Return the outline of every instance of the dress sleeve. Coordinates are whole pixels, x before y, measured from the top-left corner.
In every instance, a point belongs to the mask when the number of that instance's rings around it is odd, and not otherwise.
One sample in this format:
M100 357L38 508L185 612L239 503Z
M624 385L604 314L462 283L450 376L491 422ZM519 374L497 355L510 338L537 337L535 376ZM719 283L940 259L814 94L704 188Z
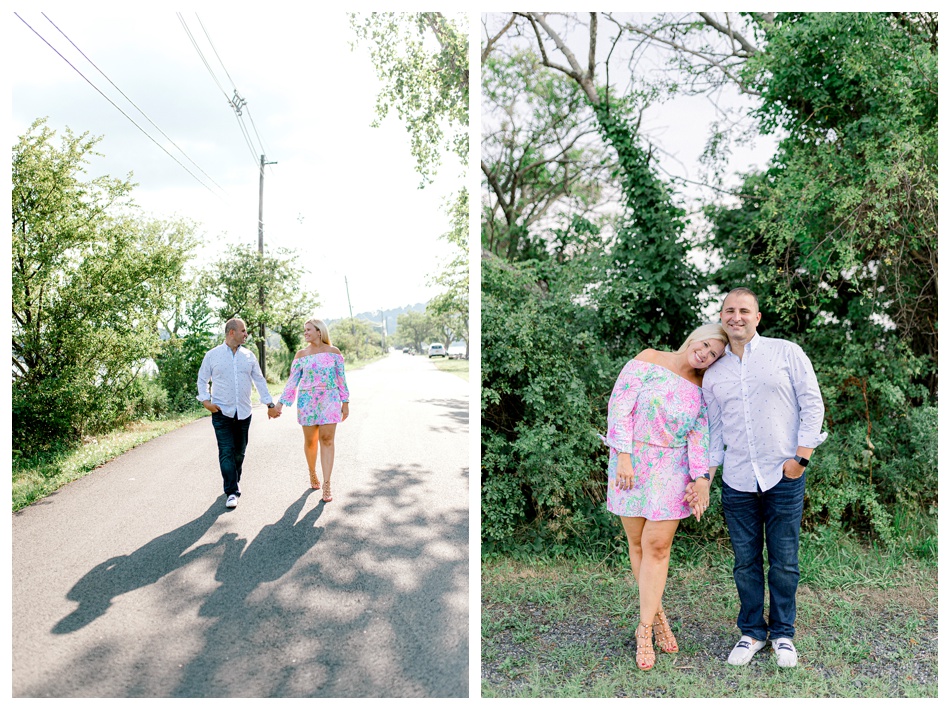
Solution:
M636 412L638 398L644 386L644 379L647 368L640 361L630 360L623 369L618 378L613 389L608 405L608 425L607 434L604 440L607 445L619 452L631 453L633 449L633 419Z
M702 475L709 474L709 451L710 441L708 417L706 404L701 397L699 416L696 419L694 426L687 435L687 454L690 480L695 480Z
M340 393L341 401L345 403L348 402L350 397L345 377L344 359L340 355L336 360L335 375L336 385Z
M296 396L296 391L303 373L303 368L301 364L301 359L297 358L293 362L290 374L284 390L278 401L283 404L288 406L293 404Z

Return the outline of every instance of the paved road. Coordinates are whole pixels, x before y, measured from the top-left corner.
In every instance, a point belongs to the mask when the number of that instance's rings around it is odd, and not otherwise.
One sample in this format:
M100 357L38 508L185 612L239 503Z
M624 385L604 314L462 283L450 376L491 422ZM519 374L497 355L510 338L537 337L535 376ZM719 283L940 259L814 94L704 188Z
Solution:
M400 353L349 374L351 417L338 427L333 502L326 504L309 488L296 409L285 409L282 418L268 421L263 406L254 410L238 508L225 509L210 418L203 419L141 446L13 516L13 696L194 697L455 697L468 695L468 382L437 370L429 360Z

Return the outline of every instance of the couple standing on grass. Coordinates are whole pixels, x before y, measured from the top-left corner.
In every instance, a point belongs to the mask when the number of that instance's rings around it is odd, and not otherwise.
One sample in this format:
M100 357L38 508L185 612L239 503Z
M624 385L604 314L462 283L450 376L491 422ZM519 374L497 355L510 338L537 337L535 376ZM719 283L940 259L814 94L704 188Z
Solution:
M679 649L661 602L666 582L672 541L679 521L693 514L698 521L709 506L709 489L718 466L723 465L721 501L735 557L734 577L741 606L737 623L742 635L726 662L744 666L770 639L779 667L796 666L798 656L794 644L799 538L804 499L805 469L813 451L827 436L821 433L824 408L812 364L799 346L786 340L762 337L755 331L761 318L756 295L748 288L735 288L723 300L719 323L699 326L675 353L645 349L624 367L613 390L608 407L608 510L620 516L627 536L632 570L640 592L640 620L636 631L638 668L649 670L655 663L654 639L663 652L674 653ZM768 552L769 615L766 623L764 612L763 540Z
M262 403L267 405L269 418L279 417L285 404L293 404L296 395L298 423L302 426L304 437L304 452L309 471L310 484L313 489L321 489L321 483L316 473L318 442L323 480L323 502L333 501L330 482L334 458L334 443L336 424L345 420L349 413L347 389L342 352L331 344L328 328L323 321L313 318L306 321L303 334L307 346L296 353L286 387L276 405L270 394L259 364L251 352L242 346L247 338L246 323L238 317L226 321L225 342L205 353L197 378L198 400L212 415L227 508L235 508L241 494L240 483L251 418L251 384L255 385Z

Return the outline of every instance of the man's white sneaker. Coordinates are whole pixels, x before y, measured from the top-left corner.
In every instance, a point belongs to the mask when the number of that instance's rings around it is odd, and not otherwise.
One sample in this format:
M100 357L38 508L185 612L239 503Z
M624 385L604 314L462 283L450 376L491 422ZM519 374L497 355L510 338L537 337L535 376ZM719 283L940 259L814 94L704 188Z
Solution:
M236 508L238 500L236 495L233 494L228 496L226 503L226 508Z
M777 662L780 667L796 667L798 658L797 652L791 639L787 638L780 638L772 640L772 648L776 655Z
M766 642L757 640L751 637L743 635L740 640L735 646L727 659L727 663L731 665L740 666L748 664L756 652L765 647Z

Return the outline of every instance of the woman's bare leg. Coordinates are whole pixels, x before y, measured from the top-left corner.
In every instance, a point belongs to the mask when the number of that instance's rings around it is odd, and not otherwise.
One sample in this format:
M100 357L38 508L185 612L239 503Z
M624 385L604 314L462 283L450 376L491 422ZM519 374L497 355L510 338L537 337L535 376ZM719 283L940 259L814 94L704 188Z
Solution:
M662 608L661 601L667 578L670 553L673 538L679 522L678 520L667 520L663 521L645 521L640 537L641 557L638 580L640 595L640 624L653 624L657 612Z
M319 431L319 443L321 466L324 479L324 500L328 501L333 499L330 490L330 481L334 460L334 444L336 424L324 424L318 427Z
M316 474L316 463L318 444L318 435L319 427L315 426L302 426L304 437L304 450L312 489L319 489L321 484Z

